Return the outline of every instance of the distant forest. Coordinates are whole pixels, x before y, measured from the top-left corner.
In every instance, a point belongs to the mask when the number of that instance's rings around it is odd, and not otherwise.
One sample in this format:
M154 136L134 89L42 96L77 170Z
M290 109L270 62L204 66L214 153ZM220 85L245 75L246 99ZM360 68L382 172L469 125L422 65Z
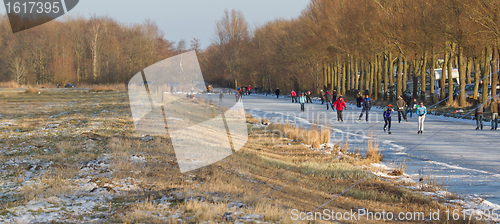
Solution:
M0 82L14 82L21 85L35 85L72 83L76 84L85 83L89 84L126 83L136 73L150 65L164 59L189 50L185 41L173 42L165 39L163 33L154 22L148 20L140 24L123 24L108 17L93 17L89 19L81 18L67 18L62 21L52 21L43 25L14 34L12 33L7 15L1 15L0 20ZM197 39L193 39L190 45L194 49L199 50L200 43Z
M434 68L443 67L443 73L447 74L453 68L458 68L460 75L460 89L464 89L466 84L475 83L475 93L481 87L485 93L489 85L496 86L498 82L498 69L500 38L500 0L312 0L297 18L287 20L279 19L251 29L240 10L225 11L220 21L215 23L212 43L202 50L198 40L173 42L165 39L164 35L152 21L132 25L122 24L108 17L70 18L63 21L56 21L12 35L6 16L0 17L0 81L12 81L22 84L49 83L123 83L143 68L171 56L193 49L197 51L205 81L215 86L226 87L249 85L266 90L273 90L278 87L287 92L291 90L309 90L316 94L321 89L336 90L343 94L353 94L358 91L372 95L376 99L392 97L405 93L408 89L407 83L412 83L414 89L428 90L434 98L453 94L452 80L434 80ZM425 97L426 92L412 91L413 96ZM461 106L466 103L463 90L459 96ZM492 88L492 94L496 96L496 88ZM479 79L483 79L484 85L479 85ZM486 101L486 93L481 96Z

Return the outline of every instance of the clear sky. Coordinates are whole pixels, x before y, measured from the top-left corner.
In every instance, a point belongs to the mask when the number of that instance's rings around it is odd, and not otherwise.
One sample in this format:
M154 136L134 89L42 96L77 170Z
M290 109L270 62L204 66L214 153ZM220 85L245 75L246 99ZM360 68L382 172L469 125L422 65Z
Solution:
M150 19L156 22L160 28L164 31L166 39L177 42L182 39L186 40L187 47L193 38L200 39L203 48L207 47L210 43L215 32L215 23L222 18L224 9L233 10L231 9L241 10L251 27L262 25L269 21L280 18L288 19L299 16L302 10L306 8L310 0L80 0L79 4L68 13L72 15L80 14L88 18L93 15L106 15L124 23L141 23L146 19ZM0 7L0 13L5 14L5 7Z

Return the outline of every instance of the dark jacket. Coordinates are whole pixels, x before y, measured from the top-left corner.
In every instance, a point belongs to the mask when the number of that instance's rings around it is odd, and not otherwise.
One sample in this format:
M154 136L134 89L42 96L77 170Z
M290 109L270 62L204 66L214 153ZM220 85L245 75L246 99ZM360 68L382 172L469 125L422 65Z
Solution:
M399 98L396 102L398 112L399 111L404 111L406 107L406 102L401 98Z
M275 94L278 95L280 94L280 90L278 89L276 89Z
M327 92L325 95L325 100L328 102L330 102L332 99L331 95Z
M368 110L370 110L372 106L371 100L368 98L364 98L363 101L363 109Z
M361 95L359 95L356 97L356 101L360 103L362 102L363 98Z

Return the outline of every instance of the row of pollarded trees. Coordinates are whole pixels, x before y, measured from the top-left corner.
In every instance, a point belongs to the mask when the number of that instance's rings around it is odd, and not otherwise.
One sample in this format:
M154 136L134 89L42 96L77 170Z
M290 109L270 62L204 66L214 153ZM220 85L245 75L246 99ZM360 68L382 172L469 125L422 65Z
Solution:
M14 34L11 30L7 16L0 15L0 47L1 51L0 58L0 82L6 82L13 81L19 84L64 84L68 82L75 83L121 83L128 82L131 77L142 69L158 61L186 50L182 41L176 49L170 41L164 39L163 34L154 22L146 21L141 24L124 25L108 17L93 17L89 19L75 17L59 21L55 20L40 26Z
M458 96L460 105L465 105L465 85L475 83L475 98L479 87L479 79L483 80L483 92L487 93L490 78L492 87L498 84L498 51L500 22L497 18L495 10L500 6L500 1L483 0L479 1L462 1L456 0L434 1L429 0L393 1L337 0L333 1L313 0L302 17L310 22L311 32L321 40L317 47L325 49L323 76L324 83L331 89L336 88L343 94L355 91L364 91L376 97L392 98L393 93L400 95L407 90L407 81L411 81L414 90L421 88L420 98L425 99L426 86L428 82L431 96L440 95L441 99L453 95L452 67L458 68L460 76L460 92ZM448 79L441 78L438 86L440 93L435 92L434 71L439 59L443 59L443 74L448 74ZM492 88L492 95L496 95L496 88ZM486 100L487 94L483 94L482 101ZM471 79L471 72L475 73L474 80ZM413 91L413 96L417 98L417 92ZM449 97L448 102L453 101L453 97ZM447 84L449 92L445 92ZM395 85L395 92L391 87Z
M234 21L245 21L240 11L226 12L226 16L221 20L228 24L225 28L227 32L220 32L220 26L217 30L218 36L233 35L239 30L245 38L234 38L230 42L215 41L204 53L202 67L208 80L222 85L238 79L240 83L261 86L266 89L282 88L286 91L293 89L311 90L315 93L325 86L330 90L335 88L342 93L347 94L359 91L366 91L377 99L394 97L392 93L402 95L407 89L407 83L412 81L411 88L426 90L425 84L429 82L431 95L439 95L443 99L448 95L453 94L453 88L445 88L454 81L442 79L434 87L434 68L443 67L443 74L451 73L451 68L458 68L460 75L460 90L464 89L466 83L476 83L476 92L479 87L479 80L484 78L483 92L487 92L490 76L493 87L498 83L498 51L500 36L500 21L496 11L500 6L500 0L445 0L441 1L425 0L313 0L298 18L287 20L275 20L257 28L251 33L246 29L236 29L237 25ZM460 105L465 105L465 94L462 90L458 96ZM492 88L492 94L496 94L496 89ZM396 89L386 88L395 85ZM476 74L472 80L472 72ZM483 93L484 100L488 97ZM421 97L427 95L422 92ZM413 91L415 98L417 93Z

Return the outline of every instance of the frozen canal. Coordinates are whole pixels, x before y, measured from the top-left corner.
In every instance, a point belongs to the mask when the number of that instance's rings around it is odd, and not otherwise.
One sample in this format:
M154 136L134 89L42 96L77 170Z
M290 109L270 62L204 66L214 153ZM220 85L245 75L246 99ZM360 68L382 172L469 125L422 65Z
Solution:
M291 99L278 99L271 97L253 95L244 97L245 110L256 117L266 117L305 126L310 125L314 120L321 125L328 124L332 129L332 140L341 143L348 139L351 151L363 150L366 148L368 136L372 136L379 141L379 149L385 157L383 163L389 166L393 164L403 164L407 166L405 172L413 176L417 182L421 177L434 180L440 185L452 192L480 196L493 203L500 204L500 131L491 131L488 121L483 131L475 131L475 121L447 118L440 116L426 115L424 135L417 135L417 119L415 115L407 122L397 123L397 112L393 114L392 129L392 135L383 132L382 108L373 108L368 123L363 118L361 122L356 121L361 110L350 104L344 114L344 123L337 123L336 113L331 110L326 111L326 106L317 103L311 104L306 104L306 113L300 113L300 105L291 103ZM235 104L234 95L225 95L223 104Z

